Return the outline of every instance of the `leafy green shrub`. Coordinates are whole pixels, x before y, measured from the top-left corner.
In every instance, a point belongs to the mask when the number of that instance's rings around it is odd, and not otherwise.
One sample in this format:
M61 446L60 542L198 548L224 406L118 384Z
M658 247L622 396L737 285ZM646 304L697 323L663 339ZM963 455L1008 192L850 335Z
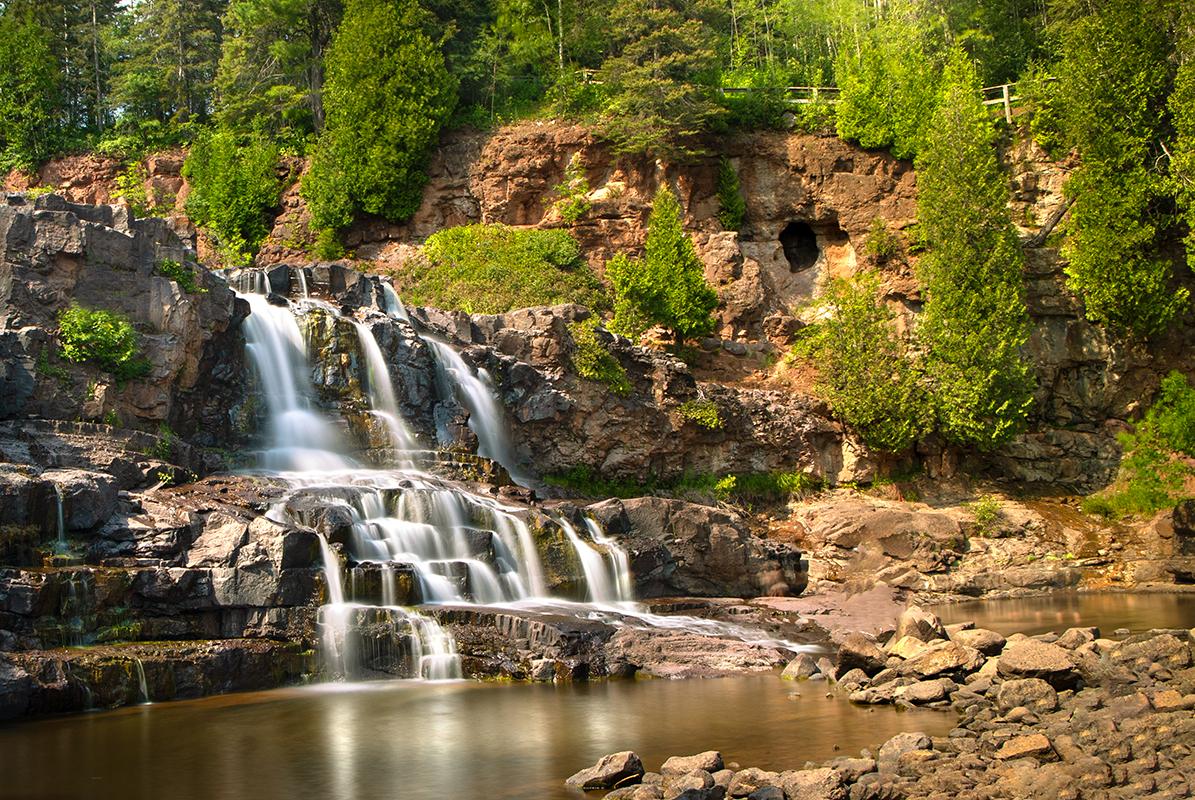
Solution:
M183 291L189 294L206 293L208 290L198 285L198 277L194 267L171 259L163 259L156 264L155 269L156 274L176 282Z
M607 263L607 276L614 290L614 318L610 329L635 340L652 324L658 324L669 330L677 344L712 332L716 323L710 313L717 307L717 294L704 278L704 269L691 239L682 228L680 203L667 185L661 185L655 196L648 226L645 254L641 261L620 254Z
M987 537L992 532L994 524L1001 518L1002 514L1001 506L998 498L993 495L983 495L967 506L976 524L978 535Z
M553 188L559 197L554 206L567 224L573 225L590 210L591 204L588 199L590 188L585 172L585 166L579 152L573 154L565 170L563 182Z
M120 314L102 309L91 310L75 305L60 313L58 338L63 358L75 362L89 362L111 373L121 380L143 377L149 372L150 364L138 354L138 337L130 322Z
M270 211L278 206L282 183L277 173L279 154L278 147L261 135L240 136L228 131L214 131L201 136L192 147L182 172L193 186L186 202L187 212L196 223L211 230L226 261L235 265L246 265L270 231Z
M608 304L600 283L583 259L576 242L567 231L523 229L497 224L477 224L441 230L429 237L419 258L408 259L394 274L404 299L413 304L478 313L502 313L517 308L566 303L578 303L596 309L605 308Z
M1171 506L1180 498L1185 482L1195 471L1175 454L1195 457L1195 390L1181 373L1173 372L1164 379L1157 399L1133 433L1122 434L1118 437L1124 453L1116 481L1110 488L1084 499L1083 506L1085 511L1109 518L1117 518L1138 514L1151 514Z
M718 219L724 229L728 231L737 231L741 229L745 220L746 212L746 204L741 192L740 181L737 173L727 158L720 160L717 187L717 195L719 203Z
M334 261L345 257L346 252L335 230L327 227L318 231L315 243L312 250L314 257L323 261Z
M172 458L178 438L172 429L166 424L162 423L159 427L158 437L153 446L148 449L147 454L162 461L168 461Z
M682 402L677 409L683 417L702 427L712 430L720 428L723 424L717 404L708 399L698 399Z
M913 360L893 326L893 314L878 297L879 277L871 272L861 274L852 281L837 279L829 282L822 301L831 315L803 329L793 355L810 358L818 371L816 390L829 404L835 414L854 429L868 446L882 451L897 452L907 449L932 427L932 415L919 364Z
M892 232L883 218L877 217L873 220L863 247L863 254L875 264L880 265L885 264L900 255L901 246L900 237Z
M149 203L145 183L148 178L147 172L143 164L139 161L131 164L120 173L116 175L114 180L115 188L112 193L113 197L123 199L127 202L134 215L141 217L148 215L152 210Z
M569 328L575 347L571 357L573 365L578 374L587 379L603 383L615 394L624 396L630 394L633 388L625 369L621 364L609 351L597 334L598 320L595 316L584 321L571 324Z
M426 159L455 103L457 80L448 72L440 45L425 32L434 29L435 19L415 0L347 0L344 15L327 54L324 92L325 125L315 146L301 192L309 204L315 229L341 230L349 226L361 211L397 222L415 213L422 199Z
M758 503L782 502L792 498L802 496L820 488L822 482L814 476L799 472L771 472L767 473L748 473L729 475L718 480L715 484L715 494L725 502Z
M1058 83L1043 65L1031 64L1027 73L1017 81L1016 90L1021 99L1022 107L1027 110L1029 131L1034 141L1052 158L1059 158L1065 155L1067 149L1065 132L1058 105Z

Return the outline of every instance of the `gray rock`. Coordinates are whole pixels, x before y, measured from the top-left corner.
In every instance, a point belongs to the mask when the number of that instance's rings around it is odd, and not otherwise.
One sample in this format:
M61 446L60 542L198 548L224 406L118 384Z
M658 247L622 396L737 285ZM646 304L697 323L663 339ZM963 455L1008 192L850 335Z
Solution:
M1058 689L1073 688L1078 680L1075 663L1070 652L1056 645L1030 640L1025 640L1009 645L998 659L997 670L1000 676L1007 679L1024 678L1041 678Z
M753 792L747 796L749 800L785 800L785 792L780 788L776 786L765 786Z
M894 771L901 755L916 750L929 750L933 747L931 738L920 732L906 732L895 736L886 741L880 748L877 758L877 769L882 772Z
M844 783L855 783L863 775L876 771L876 761L871 758L838 758L829 763L831 767L841 774Z
M832 681L836 679L837 675L837 671L833 663L826 657L818 658L817 665L820 675L826 679Z
M1098 627L1075 627L1066 630L1054 643L1061 647L1072 650L1100 638L1100 632Z
M685 774L701 770L711 773L717 772L723 769L723 758L720 752L714 751L706 751L695 755L687 756L674 756L667 759L664 763L660 771L666 776L670 774Z
M900 615L897 624L897 629L893 639L898 640L905 636L911 636L925 642L946 638L946 631L938 617L916 606L911 606Z
M746 768L736 772L728 787L728 795L733 798L740 798L747 797L759 789L770 786L778 787L780 783L780 773L767 771L757 768Z
M954 642L938 641L931 644L925 651L901 664L897 671L902 675L923 678L942 676L961 676L979 669L984 664L984 656L977 650Z
M787 800L844 800L847 794L842 775L831 767L782 772L780 779Z
M986 656L994 656L1000 654L1006 643L1005 637L994 631L977 628L956 631L950 635L950 639L958 643L978 650Z
M860 633L856 632L847 635L841 643L839 647L835 668L836 674L843 674L854 669L859 669L870 675L878 673L885 668L887 656L881 648L872 640Z
M1006 680L998 687L996 699L997 707L1001 713L1007 713L1017 707L1024 707L1039 713L1054 711L1058 706L1058 696L1056 690L1047 682L1038 678Z
M922 705L945 700L949 694L956 688L956 684L948 679L921 681L895 689L894 700L904 700L915 705Z
M808 678L817 672L817 665L813 657L806 653L799 653L785 668L781 674L781 678L785 680L803 680Z
M595 789L609 789L637 781L644 775L643 765L638 755L632 751L622 751L604 756L593 766L580 770L566 780L567 785L584 790Z

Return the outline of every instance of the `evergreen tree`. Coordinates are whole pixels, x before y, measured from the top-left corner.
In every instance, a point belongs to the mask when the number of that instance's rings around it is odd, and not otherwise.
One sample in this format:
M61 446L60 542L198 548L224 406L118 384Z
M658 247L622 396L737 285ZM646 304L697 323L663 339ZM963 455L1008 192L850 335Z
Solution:
M1175 131L1172 159L1170 166L1171 184L1178 203L1182 219L1186 226L1186 256L1189 269L1195 274L1195 8L1188 4L1184 9L1180 19L1178 47L1179 64L1169 105Z
M724 114L717 95L718 60L711 21L716 13L701 0L623 0L615 5L609 25L622 36L615 53L605 60L599 73L608 97L602 116L601 128L621 152L646 153L655 156L684 156L701 151L694 139L711 128Z
M137 0L117 21L113 37L117 61L113 68L113 87L109 103L131 128L147 120L178 125L206 121L212 110L212 91L220 52L221 26L220 19L226 0Z
M1073 16L1062 16L1057 32L1062 58L1057 67L1059 103L1065 134L1080 155L1080 165L1067 182L1066 193L1074 199L1063 253L1067 260L1068 286L1083 299L1088 318L1116 330L1147 336L1161 331L1190 304L1187 291L1173 287L1171 263L1158 252L1159 238L1170 223L1169 186L1165 175L1156 167L1166 157L1162 145L1167 135L1166 103L1172 79L1170 27L1172 19L1170 0L1105 0L1076 10Z
M614 289L615 316L610 329L636 339L652 324L658 324L669 330L677 343L711 333L716 325L711 313L717 307L717 294L704 278L704 269L690 237L683 230L680 204L676 196L666 185L661 185L653 200L643 260L633 260L619 254L607 264L607 277Z
M838 135L844 139L857 142L865 148L888 148L898 157L911 158L921 150L926 126L937 103L939 66L934 54L935 45L925 26L914 18L894 14L892 18L881 21L864 38L859 48L845 51L839 56L835 69L840 95L835 111Z
M269 132L275 139L299 142L323 124L322 92L324 69L323 56L341 13L341 0L231 0L223 19L224 36L216 84L218 107L216 119L222 127L244 133L255 129Z
M926 352L925 363L941 431L948 440L987 449L1006 442L1022 428L1031 407L1034 379L1021 351L1028 338L1028 318L1023 296L1023 257L1008 213L1009 189L996 155L994 122L981 101L979 80L970 58L956 49L944 72L942 97L928 127L924 146L918 158L918 220L927 251L918 265L927 298L917 334Z
M35 20L32 14L7 11L0 15L0 167L5 171L14 168L33 169L52 155L60 144L60 73L53 51L51 34Z
M347 227L359 211L398 221L410 216L419 206L426 177L424 169L428 153L455 102L456 81L448 72L437 43L426 32L433 19L413 0L350 0L327 55L327 80L324 91L326 125L317 143L303 188L316 228L336 230Z

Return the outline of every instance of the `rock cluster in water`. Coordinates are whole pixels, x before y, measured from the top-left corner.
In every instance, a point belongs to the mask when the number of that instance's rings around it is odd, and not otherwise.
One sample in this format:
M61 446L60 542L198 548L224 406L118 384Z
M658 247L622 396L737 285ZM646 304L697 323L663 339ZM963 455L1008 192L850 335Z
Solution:
M687 759L669 759L659 773L611 769L611 763L635 765L640 761L634 753L619 754L571 777L570 784L610 789L607 800L720 800L727 797L757 800L899 800L917 798L972 800L1075 800L1082 798L1189 798L1195 789L1195 630L1152 631L1109 640L1094 628L1071 628L1061 634L1003 636L965 624L944 626L934 616L913 607L903 615L885 646L861 637L847 640L834 663L797 656L784 673L793 680L828 677L857 704L890 703L938 708L959 714L958 725L943 738L912 732L898 734L873 751L782 772L752 768L729 770L707 753ZM680 777L668 771L669 763L693 768Z

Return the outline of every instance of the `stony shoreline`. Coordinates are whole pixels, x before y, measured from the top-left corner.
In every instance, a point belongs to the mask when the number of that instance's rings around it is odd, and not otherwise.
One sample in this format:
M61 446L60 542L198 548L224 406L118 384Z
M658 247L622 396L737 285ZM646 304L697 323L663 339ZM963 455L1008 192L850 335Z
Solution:
M1195 630L1155 630L1112 640L1091 627L1033 636L1005 636L967 624L943 626L936 616L911 606L889 634L873 638L854 632L843 641L835 661L800 655L785 669L784 677L795 680L826 679L854 703L928 707L959 715L956 727L941 738L910 731L893 737L876 750L783 771L725 764L717 752L668 759L657 772L647 772L634 752L613 753L567 780L574 789L611 790L605 800L884 800L1020 800L1024 798L1188 798L1195 788Z

